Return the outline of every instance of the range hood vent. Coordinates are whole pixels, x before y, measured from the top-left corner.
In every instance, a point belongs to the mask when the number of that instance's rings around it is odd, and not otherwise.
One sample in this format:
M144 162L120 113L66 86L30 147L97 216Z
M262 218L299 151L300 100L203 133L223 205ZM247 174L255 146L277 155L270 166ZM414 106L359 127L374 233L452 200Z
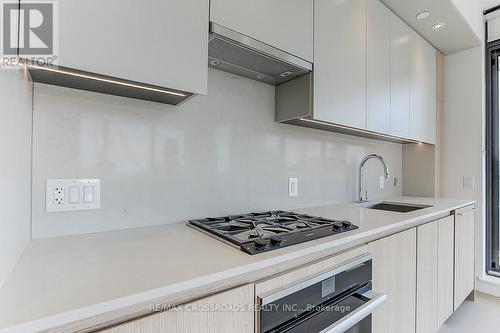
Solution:
M311 72L313 67L311 63L274 47L219 25L212 22L210 26L209 57L209 67L221 70L238 75L273 85L277 85Z

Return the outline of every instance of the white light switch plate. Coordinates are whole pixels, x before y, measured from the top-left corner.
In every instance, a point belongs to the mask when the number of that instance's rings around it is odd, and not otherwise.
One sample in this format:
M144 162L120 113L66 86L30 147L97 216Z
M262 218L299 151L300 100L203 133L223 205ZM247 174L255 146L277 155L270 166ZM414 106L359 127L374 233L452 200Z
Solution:
M100 179L47 179L46 190L46 209L47 213L88 210L93 210L100 209Z
M463 179L463 189L468 189L473 190L475 187L475 177L473 176L464 176Z
M297 197L298 195L298 178L289 178L289 179L288 187L289 197Z

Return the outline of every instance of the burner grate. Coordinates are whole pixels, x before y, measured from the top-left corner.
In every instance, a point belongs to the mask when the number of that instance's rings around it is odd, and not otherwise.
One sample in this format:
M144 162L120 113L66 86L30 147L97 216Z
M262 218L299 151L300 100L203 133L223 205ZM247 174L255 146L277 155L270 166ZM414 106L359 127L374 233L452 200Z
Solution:
M271 211L265 212L203 219L190 221L189 225L200 229L226 241L238 246L244 251L253 254L278 248L326 236L357 229L357 227L346 221L335 220L303 214L285 211Z

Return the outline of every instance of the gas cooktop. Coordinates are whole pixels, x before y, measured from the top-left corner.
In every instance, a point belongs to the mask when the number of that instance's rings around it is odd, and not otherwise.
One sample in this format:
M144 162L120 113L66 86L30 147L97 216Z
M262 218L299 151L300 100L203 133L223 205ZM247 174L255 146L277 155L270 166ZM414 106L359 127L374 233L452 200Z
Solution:
M249 254L256 254L273 250L319 238L350 231L359 228L348 221L333 220L324 218L284 211L271 211L267 212L194 220L189 221L188 225L211 235L218 239L236 247Z

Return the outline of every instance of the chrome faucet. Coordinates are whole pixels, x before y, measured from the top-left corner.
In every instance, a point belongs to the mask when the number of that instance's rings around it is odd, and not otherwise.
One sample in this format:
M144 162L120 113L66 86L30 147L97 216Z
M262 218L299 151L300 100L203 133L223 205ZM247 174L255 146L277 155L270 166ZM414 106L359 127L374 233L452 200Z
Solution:
M367 156L361 161L359 168L358 181L358 201L356 202L361 203L368 202L368 195L366 190L365 196L363 199L362 188L362 170L367 161L371 159L375 159L379 160L382 164L384 169L385 177L387 179L389 179L390 174L387 165L384 160L380 155L375 154L371 154Z

